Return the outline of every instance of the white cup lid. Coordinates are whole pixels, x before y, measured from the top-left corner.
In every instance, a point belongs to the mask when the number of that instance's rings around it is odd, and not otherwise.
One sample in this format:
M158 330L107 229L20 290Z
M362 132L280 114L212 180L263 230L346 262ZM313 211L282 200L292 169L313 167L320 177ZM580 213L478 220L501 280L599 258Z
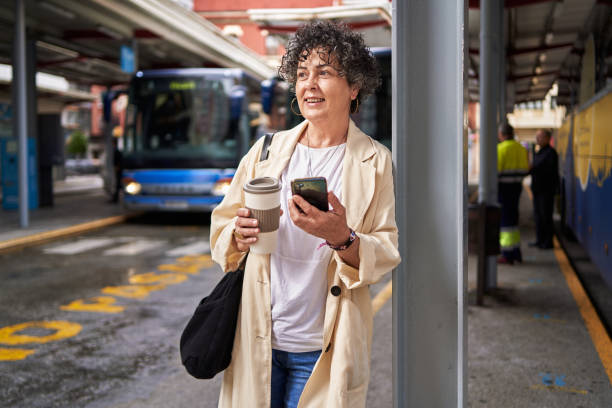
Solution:
M278 179L271 177L259 177L253 179L246 183L243 187L244 191L253 194L268 194L282 190Z

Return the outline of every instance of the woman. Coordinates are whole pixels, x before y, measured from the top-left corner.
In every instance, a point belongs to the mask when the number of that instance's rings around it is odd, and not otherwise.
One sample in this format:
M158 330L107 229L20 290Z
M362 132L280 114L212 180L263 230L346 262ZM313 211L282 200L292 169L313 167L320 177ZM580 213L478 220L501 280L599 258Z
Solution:
M258 161L262 145L261 139L241 161L228 194L212 214L211 241L213 258L226 271L235 269L259 235L257 224L244 206L242 187L250 178L267 176L279 178L281 185L281 215L277 249L270 255L251 254L247 257L241 306L232 356L232 362L225 372L219 407L364 407L369 377L369 365L372 331L372 310L368 285L374 283L399 263L391 156L387 149L361 132L348 116L358 109L359 101L375 90L379 82L375 60L365 46L361 37L346 27L328 22L313 22L300 28L289 44L278 73L295 88L297 104L305 120L293 129L277 133L270 147L268 160ZM299 196L291 196L290 183L294 178L321 176L327 179L330 211L320 211Z

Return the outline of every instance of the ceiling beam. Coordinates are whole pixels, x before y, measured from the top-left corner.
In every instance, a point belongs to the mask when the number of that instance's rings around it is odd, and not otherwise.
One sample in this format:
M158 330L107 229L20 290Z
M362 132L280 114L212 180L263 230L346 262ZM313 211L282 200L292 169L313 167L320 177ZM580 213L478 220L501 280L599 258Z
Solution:
M525 94L534 93L548 92L550 89L550 87L545 87L547 88L542 87L538 87L538 88L529 89L525 90L520 90L515 92L516 95L521 95Z
M505 0L504 6L506 9L520 7L525 6L554 1L558 0ZM469 9L480 9L480 0L469 0Z
M580 80L580 76L578 75L560 75L556 78L559 80L571 82L579 82Z
M124 20L130 22L133 27L145 27L166 41L171 46L182 49L198 57L221 66L240 67L258 79L269 78L276 74L275 69L268 65L263 58L254 51L243 45L228 38L212 23L200 17L197 13L165 0L91 0L86 3L102 8L112 15L119 16Z
M558 75L560 71L556 70L554 71L550 71L542 72L539 74L531 74L517 75L513 75L508 77L508 80L515 80L526 79L536 77L541 77L554 75Z
M556 49L573 47L575 43L564 43L560 44L545 46L521 48L508 51L506 55L511 57L514 56L527 54L534 53L542 53ZM479 55L479 48L469 48L469 55ZM571 52L580 53L580 51L576 50Z
M37 68L43 69L52 66L57 65L61 65L74 62L95 61L102 61L119 66L119 62L116 58L102 57L97 57L81 55L76 57L56 60L42 61L37 62Z
M139 39L159 39L162 38L158 35L146 29L135 29L133 32L133 37Z
M70 41L70 40L89 39L96 39L113 40L117 40L110 35L101 31L94 29L84 29L82 30L68 30L64 32L63 39Z
M552 45L548 45L536 47L522 48L511 50L506 54L509 56L515 56L534 53L542 53L553 50L563 48L573 47L574 43L564 43L562 44Z

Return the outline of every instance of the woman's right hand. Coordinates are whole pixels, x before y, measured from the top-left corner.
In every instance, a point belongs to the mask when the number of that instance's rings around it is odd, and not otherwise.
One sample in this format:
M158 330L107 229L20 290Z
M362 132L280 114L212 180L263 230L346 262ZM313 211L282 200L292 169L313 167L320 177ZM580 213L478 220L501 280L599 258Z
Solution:
M248 250L250 246L256 242L258 238L257 237L260 231L257 225L257 219L253 218L249 218L250 214L250 210L246 208L239 208L236 214L238 218L236 219L234 237L238 251L244 252Z

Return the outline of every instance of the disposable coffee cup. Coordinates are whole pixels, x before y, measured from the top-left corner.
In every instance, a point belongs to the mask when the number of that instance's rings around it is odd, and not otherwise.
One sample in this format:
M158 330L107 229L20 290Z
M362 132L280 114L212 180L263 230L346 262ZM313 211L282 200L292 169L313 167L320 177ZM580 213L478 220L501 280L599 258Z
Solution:
M245 202L246 206L250 211L250 217L258 220L258 227L260 231L257 242L250 246L250 251L255 253L264 254L268 254L274 251L276 247L280 215L280 194L281 188L278 179L270 177L260 177L251 180L244 185Z

